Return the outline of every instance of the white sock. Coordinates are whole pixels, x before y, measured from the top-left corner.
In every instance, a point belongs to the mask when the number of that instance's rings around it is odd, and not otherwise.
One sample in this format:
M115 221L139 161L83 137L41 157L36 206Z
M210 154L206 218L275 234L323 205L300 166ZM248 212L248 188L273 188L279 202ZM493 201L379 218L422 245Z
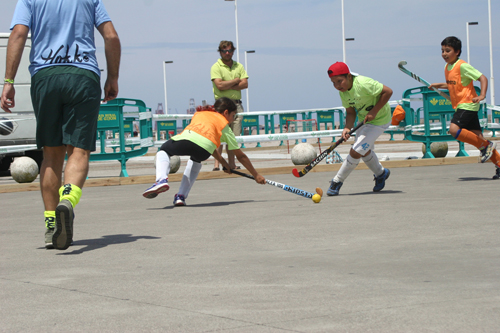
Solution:
M370 154L365 157L362 157L362 158L364 162L374 174L377 177L383 174L384 170L384 168L379 161L377 156L372 150Z
M168 179L168 175L170 171L170 159L168 155L165 151L161 150L157 152L156 157L156 182L157 182L163 179Z
M185 170L183 176L178 192L178 194L180 194L187 198L190 191L202 167L202 164L198 162L194 162L190 159L188 162Z
M356 159L354 158L350 155L348 155L346 159L344 161L340 169L337 174L334 178L334 181L339 182L344 182L351 172L356 168L359 163L360 159Z

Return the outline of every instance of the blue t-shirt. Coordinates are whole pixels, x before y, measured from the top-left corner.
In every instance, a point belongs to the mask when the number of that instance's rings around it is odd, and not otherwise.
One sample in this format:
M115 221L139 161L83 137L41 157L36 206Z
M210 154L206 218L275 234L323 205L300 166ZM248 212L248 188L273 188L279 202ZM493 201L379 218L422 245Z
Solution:
M15 10L10 29L19 24L24 25L30 28L32 45L31 49L29 70L32 76L41 69L52 66L63 65L69 65L93 71L100 76L100 72L95 53L94 28L105 22L111 21L107 12L100 0L19 0Z

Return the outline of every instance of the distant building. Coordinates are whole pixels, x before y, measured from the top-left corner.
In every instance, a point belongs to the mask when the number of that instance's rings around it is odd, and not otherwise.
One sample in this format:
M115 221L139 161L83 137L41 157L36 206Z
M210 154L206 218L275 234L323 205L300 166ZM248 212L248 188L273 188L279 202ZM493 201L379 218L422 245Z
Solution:
M194 98L190 98L189 103L189 108L187 110L187 114L194 114L196 112L195 103L195 102Z
M158 103L157 109L155 110L155 114L165 114L163 107L163 104L162 103Z

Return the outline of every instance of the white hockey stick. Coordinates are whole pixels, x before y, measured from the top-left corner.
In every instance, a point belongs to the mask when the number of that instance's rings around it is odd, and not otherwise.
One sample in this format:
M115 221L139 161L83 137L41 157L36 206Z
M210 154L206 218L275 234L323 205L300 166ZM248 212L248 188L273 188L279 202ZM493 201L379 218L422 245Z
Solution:
M280 188L288 192L289 192L311 199L314 195L315 194L304 190L303 190L287 185L274 181L267 179L266 178L266 183L273 186ZM256 179L251 175L249 175L245 173L234 170L231 170L231 173L251 179ZM316 193L320 195L321 198L323 195L323 191L321 188L317 187L316 189Z

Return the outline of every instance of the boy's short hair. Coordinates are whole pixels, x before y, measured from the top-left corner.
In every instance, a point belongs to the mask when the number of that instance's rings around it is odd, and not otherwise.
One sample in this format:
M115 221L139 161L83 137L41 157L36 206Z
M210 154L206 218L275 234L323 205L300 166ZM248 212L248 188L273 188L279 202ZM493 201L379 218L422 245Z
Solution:
M223 48L225 48L229 46L230 46L233 51L236 50L234 46L232 41L228 41L225 40L221 41L219 45L218 52L221 52Z
M221 114L226 110L228 110L231 114L231 112L235 112L237 111L237 107L233 100L230 99L226 97L222 97L215 101L214 106L215 111Z
M459 56L461 55L462 47L462 45L461 40L454 36L451 36L446 38L441 42L441 46L448 46L453 48L454 50L459 52L458 55Z

